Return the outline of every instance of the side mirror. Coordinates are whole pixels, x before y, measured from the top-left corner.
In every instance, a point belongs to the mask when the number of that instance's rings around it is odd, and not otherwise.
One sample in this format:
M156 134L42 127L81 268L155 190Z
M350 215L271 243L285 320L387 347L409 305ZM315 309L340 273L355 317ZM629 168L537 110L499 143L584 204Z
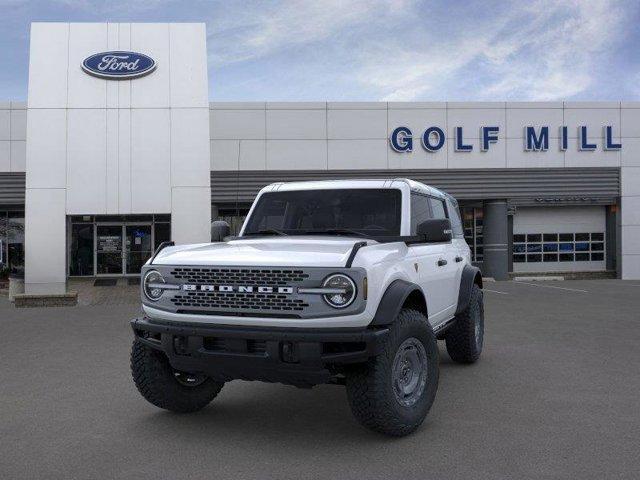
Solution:
M222 242L224 238L230 235L230 226L226 221L218 220L211 223L211 242Z
M451 223L449 219L430 219L420 223L417 227L417 235L424 238L426 242L434 243L441 242L449 242L452 238L452 234Z

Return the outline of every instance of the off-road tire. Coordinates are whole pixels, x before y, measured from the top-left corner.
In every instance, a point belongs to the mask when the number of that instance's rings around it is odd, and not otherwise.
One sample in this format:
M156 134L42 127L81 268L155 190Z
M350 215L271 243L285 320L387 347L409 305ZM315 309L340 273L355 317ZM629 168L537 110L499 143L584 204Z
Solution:
M412 433L422 424L434 401L438 385L439 370L437 341L426 317L418 311L404 308L390 327L390 331L382 346L381 352L378 356L370 358L367 363L353 367L346 373L346 388L348 400L353 414L362 425L374 431L393 436L402 436ZM400 346L409 338L417 339L423 345L427 360L426 382L423 392L412 406L402 405L396 398L393 387L393 369L395 356Z
M459 363L473 363L478 360L482 351L484 334L484 316L483 293L479 286L475 284L472 287L469 304L464 311L456 315L454 324L446 333L445 338L447 351L452 360ZM479 339L476 339L476 324L479 329Z
M138 390L147 401L160 408L179 413L189 413L198 411L205 407L216 397L225 383L215 381L207 377L202 383L192 386L183 385L176 380L174 370L163 352L150 348L139 341L135 340L132 347L131 356L131 368L133 380Z

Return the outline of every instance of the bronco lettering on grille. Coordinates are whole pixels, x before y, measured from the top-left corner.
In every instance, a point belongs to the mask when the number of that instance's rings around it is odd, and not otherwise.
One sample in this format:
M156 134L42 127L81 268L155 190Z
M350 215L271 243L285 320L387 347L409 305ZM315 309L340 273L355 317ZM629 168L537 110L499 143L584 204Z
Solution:
M270 286L254 286L232 285L202 285L184 284L181 290L188 291L222 292L227 293L235 292L242 293L267 293L290 294L294 293L293 287L285 286L272 287Z

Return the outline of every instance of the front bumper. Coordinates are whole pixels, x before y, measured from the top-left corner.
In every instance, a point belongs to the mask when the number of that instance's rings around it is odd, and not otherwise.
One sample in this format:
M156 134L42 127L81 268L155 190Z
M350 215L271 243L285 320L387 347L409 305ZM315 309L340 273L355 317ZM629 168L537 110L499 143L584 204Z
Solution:
M219 381L228 381L236 379L276 382L305 387L331 382L341 371L345 365L364 362L369 358L379 354L381 344L389 332L387 328L329 329L296 329L224 326L187 325L164 321L160 322L145 317L131 320L135 338L150 347L165 352L173 369L188 372L202 372Z

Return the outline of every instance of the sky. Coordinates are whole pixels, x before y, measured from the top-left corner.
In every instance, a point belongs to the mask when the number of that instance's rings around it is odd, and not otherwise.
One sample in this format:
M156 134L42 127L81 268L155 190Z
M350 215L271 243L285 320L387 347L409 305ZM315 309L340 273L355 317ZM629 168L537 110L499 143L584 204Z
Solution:
M31 21L114 22L203 22L207 23L210 101L463 101L640 100L640 1L591 0L467 1L446 0L426 1L400 0L233 1L111 0L58 0L46 1L0 0L0 100L26 100L28 73L29 25Z

